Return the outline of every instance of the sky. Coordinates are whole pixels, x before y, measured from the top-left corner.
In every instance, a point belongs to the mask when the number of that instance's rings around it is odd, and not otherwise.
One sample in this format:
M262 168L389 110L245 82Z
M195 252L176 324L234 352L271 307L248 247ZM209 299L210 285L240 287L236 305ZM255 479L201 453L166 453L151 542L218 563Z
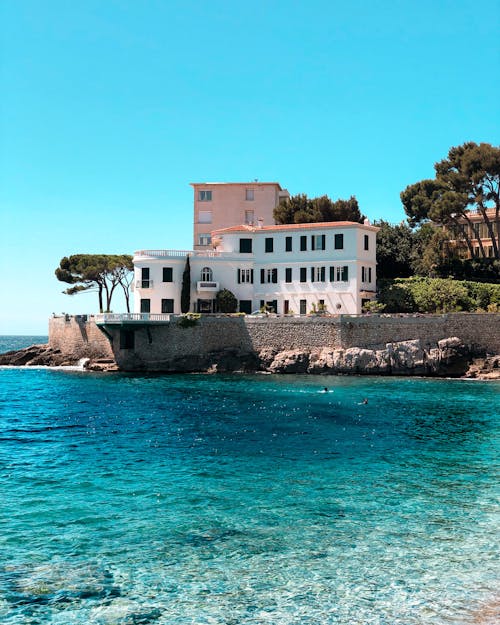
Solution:
M0 334L47 334L47 319L53 312L96 313L97 297L94 292L69 297L53 274L62 257L80 253L132 253L139 249L191 249L192 241L193 181L277 181L292 194L327 195L334 199L356 196L364 215L397 223L405 217L398 194L409 184L433 176L433 163L446 157L450 147L469 141L499 144L500 5L497 0L379 0L323 1L147 0L0 0L0 271L4 281L0 305ZM123 312L123 302L116 300L114 312Z

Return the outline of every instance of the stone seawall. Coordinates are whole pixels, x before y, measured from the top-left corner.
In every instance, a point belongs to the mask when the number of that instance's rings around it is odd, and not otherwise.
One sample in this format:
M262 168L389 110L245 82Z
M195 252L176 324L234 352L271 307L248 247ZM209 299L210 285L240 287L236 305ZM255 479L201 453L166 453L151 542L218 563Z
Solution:
M49 338L48 345L50 349L62 352L68 359L77 361L82 358L99 359L113 359L114 355L109 341L96 325L93 316L82 315L72 316L68 316L54 317L49 319Z
M89 358L93 360L115 358L119 367L126 370L167 371L202 371L220 364L220 370L272 368L269 363L275 358L279 361L286 352L295 352L298 359L303 358L299 354L316 355L323 350L386 350L389 343L393 345L407 341L418 341L421 349L428 353L441 341L449 337L456 337L465 345L471 354L500 354L500 314L494 313L483 314L454 313L439 315L388 315L321 317L202 317L193 327L183 328L174 317L171 322L153 323L108 324L105 329L113 343L99 330L92 317L56 317L49 321L49 347L60 351L70 359ZM123 331L133 335L133 347L123 348Z

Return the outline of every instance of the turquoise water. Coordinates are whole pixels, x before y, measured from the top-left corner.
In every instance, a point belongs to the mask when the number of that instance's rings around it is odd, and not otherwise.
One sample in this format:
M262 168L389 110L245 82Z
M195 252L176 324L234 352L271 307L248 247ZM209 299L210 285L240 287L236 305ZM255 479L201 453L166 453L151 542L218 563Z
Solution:
M0 622L7 624L272 624L352 624L405 625L478 623L480 610L498 600L498 492L495 471L499 448L499 384L469 381L349 377L173 375L169 376L99 375L69 371L0 368ZM326 384L331 392L318 392Z

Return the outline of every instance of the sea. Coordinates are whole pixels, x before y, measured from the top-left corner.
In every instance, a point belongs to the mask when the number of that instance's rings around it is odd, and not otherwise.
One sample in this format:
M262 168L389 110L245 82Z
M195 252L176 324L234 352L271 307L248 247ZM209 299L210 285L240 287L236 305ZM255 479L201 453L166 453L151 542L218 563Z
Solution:
M271 375L193 375L97 374L76 370L0 367L0 621L3 625L136 624L178 625L451 625L499 623L499 491L498 484L500 388L499 382L387 377ZM0 337L0 352L46 341L46 337Z

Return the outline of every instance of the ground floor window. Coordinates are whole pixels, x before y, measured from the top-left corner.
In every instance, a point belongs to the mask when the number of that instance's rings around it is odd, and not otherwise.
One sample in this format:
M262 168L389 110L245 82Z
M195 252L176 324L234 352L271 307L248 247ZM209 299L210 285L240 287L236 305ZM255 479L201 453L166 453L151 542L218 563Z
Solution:
M252 312L252 300L240 300L239 303L239 311L247 314L251 314Z
M149 299L141 299L140 302L140 312L143 313L150 313L151 304L151 300Z
M209 313L216 312L215 304L215 300L207 299L198 299L197 302L197 312L202 313Z
M161 311L163 314L172 313L174 312L174 300L172 299L162 299L161 306Z
M285 315L288 314L289 314L289 300L284 300L284 311L283 311Z

